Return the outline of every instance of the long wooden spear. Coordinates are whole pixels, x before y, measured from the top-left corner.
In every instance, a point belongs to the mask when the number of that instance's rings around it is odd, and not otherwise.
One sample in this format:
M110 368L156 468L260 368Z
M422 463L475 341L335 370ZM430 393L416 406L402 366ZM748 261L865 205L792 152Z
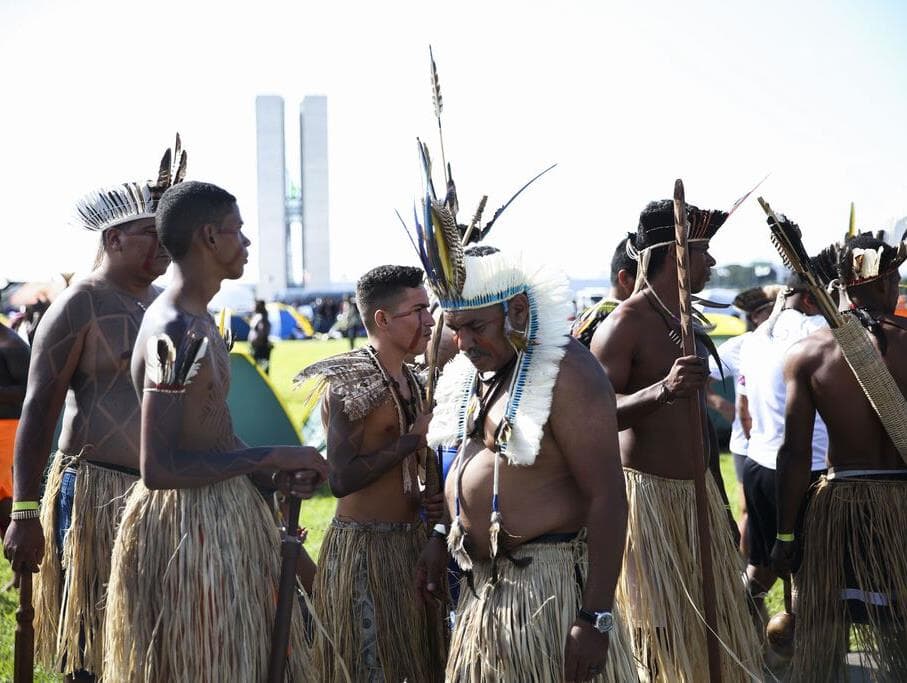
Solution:
M278 598L268 668L268 683L285 683L285 671L289 645L293 608L296 601L296 569L302 546L300 538L298 521L301 507L301 498L290 495L288 499L288 510L285 529L281 543L281 552L282 562L279 583Z
M28 570L18 573L19 603L16 613L16 623L14 653L14 683L32 683L34 670L34 631L33 624L34 610L32 604L32 573Z
M721 683L721 663L717 629L715 583L712 562L709 510L705 479L706 473L705 462L700 458L705 452L701 406L701 390L688 399L692 437L692 449L699 553L702 570L703 609L706 627L709 679L713 683ZM691 292L689 266L688 231L683 181L679 178L675 183L674 196L675 246L683 356L696 355L696 347L691 310Z

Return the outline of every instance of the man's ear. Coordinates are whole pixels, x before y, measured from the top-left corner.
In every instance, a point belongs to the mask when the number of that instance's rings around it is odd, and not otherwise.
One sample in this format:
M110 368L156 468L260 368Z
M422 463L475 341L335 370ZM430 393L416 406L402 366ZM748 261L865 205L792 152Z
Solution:
M373 319L378 329L382 329L386 327L389 323L389 316L387 312L383 309L379 309L374 312Z
M626 269L620 269L618 272L618 288L624 290L624 292L632 293L635 286L635 276Z
M122 241L123 233L117 226L112 228L108 228L102 235L103 244L106 251L122 251Z
M204 243L212 248L216 248L216 241L214 236L216 232L216 226L213 224L204 224L198 231L198 233L201 237Z
M529 303L527 295L523 292L513 297L508 303L508 308L507 313L512 327L517 330L525 330L528 322L529 314Z

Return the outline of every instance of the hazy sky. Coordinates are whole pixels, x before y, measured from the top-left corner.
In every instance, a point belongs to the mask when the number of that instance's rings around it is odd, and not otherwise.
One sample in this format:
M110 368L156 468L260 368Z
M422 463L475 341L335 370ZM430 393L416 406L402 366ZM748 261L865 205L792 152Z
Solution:
M772 173L760 190L773 205L801 222L811 251L844 233L850 202L855 200L860 228L882 229L907 212L907 6L899 2L446 2L169 2L0 0L0 83L4 105L0 110L0 214L3 220L0 278L46 279L63 270L87 271L97 238L66 226L73 199L97 185L152 177L161 153L178 129L190 154L189 177L219 183L237 195L256 249L255 95L278 94L286 99L290 170L298 175L296 109L304 94L328 95L332 271L335 280L350 280L381 262L415 260L393 211L409 214L420 187L414 137L423 136L438 150L429 86L427 45L432 42L441 77L447 158L453 165L463 213L469 215L484 192L491 211L531 175L555 161L560 165L515 203L494 227L492 243L542 257L578 278L605 273L615 241L634 226L646 201L669 196L676 176L684 178L688 200L703 207L727 207L761 177ZM751 199L712 242L718 262L742 262L774 256L758 206ZM246 279L256 279L254 254Z

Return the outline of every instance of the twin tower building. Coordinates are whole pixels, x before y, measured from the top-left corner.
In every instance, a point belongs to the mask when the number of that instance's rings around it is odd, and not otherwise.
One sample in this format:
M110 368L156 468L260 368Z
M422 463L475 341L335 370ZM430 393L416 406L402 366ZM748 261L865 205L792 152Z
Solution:
M287 291L298 288L319 289L330 284L327 119L327 98L323 96L305 96L299 109L300 167L300 186L288 182L284 128L285 117L284 100L281 96L264 95L256 97L258 218L259 238L255 246L259 256L259 274L258 297L269 300L286 295Z

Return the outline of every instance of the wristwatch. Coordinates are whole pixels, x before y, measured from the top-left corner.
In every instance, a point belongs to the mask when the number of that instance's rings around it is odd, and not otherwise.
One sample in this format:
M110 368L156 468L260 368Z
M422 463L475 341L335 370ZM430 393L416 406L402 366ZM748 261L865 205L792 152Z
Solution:
M608 611L596 612L587 611L581 608L578 613L578 617L591 624L600 634L605 634L611 631L614 625L614 620L612 612Z

